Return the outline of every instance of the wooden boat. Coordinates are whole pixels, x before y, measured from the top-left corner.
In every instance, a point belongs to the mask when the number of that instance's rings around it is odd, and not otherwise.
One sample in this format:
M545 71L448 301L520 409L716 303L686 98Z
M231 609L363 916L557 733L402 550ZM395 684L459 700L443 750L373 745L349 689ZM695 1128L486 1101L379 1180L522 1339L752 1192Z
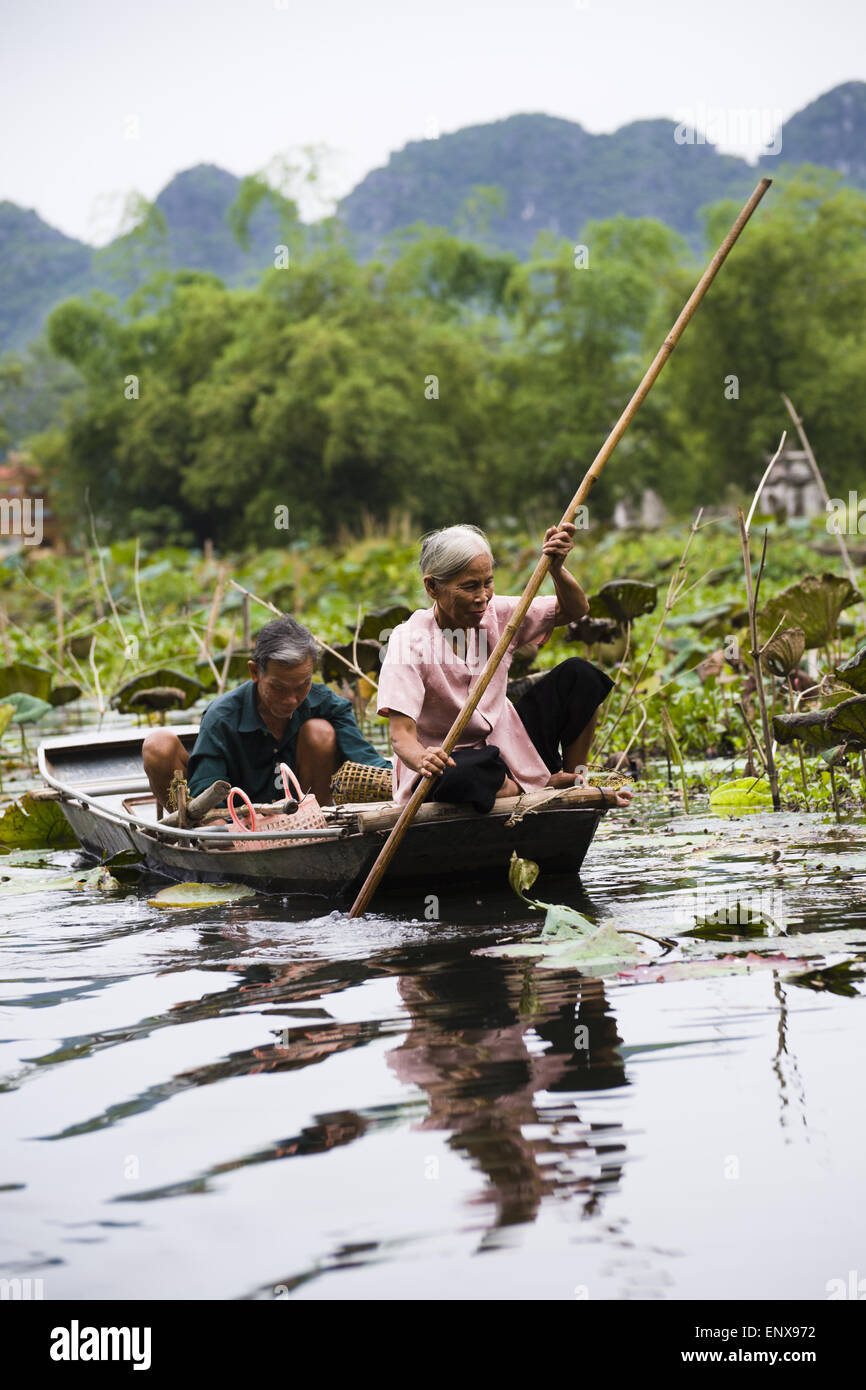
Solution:
M141 748L146 729L85 732L45 740L38 749L39 771L56 798L86 854L101 861L125 850L134 850L150 870L178 881L240 882L265 892L323 895L335 901L358 890L400 812L393 802L357 803L325 808L328 826L318 831L260 831L257 838L268 841L268 848L254 849L255 836L207 824L187 830L161 823L142 768ZM494 811L484 816L469 808L429 802L420 807L388 870L386 885L405 889L413 884L432 894L461 882L495 881L504 886L511 851L538 862L542 870L555 873L578 872L606 807L598 788L571 788L559 791L544 791L498 801ZM172 727L187 749L194 745L198 726L188 725ZM313 836L315 843L295 843Z

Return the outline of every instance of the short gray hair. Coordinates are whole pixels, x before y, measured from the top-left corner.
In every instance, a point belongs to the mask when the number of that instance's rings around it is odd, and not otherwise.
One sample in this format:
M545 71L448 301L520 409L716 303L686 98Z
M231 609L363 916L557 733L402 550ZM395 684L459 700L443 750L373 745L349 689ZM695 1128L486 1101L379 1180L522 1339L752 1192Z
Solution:
M430 577L438 581L447 581L458 574L481 553L486 553L493 560L492 550L484 532L473 525L461 524L451 526L429 533L422 538L419 566L422 577Z
M312 658L314 666L318 658L318 647L315 637L308 629L289 616L281 616L265 625L257 634L252 658L261 674L266 674L267 663L273 659L291 666L297 666Z

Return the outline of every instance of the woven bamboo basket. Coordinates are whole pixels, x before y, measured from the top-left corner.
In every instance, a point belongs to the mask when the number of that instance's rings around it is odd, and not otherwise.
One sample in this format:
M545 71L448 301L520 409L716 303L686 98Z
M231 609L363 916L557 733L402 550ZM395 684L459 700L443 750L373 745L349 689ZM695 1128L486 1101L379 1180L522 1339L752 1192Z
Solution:
M331 789L335 804L391 801L392 797L392 776L391 769L371 766L347 761L337 770L331 781Z
M620 770L616 771L604 768L600 763L588 763L587 768L587 779L588 785L605 789L617 789L627 785L631 785L634 780L631 775Z

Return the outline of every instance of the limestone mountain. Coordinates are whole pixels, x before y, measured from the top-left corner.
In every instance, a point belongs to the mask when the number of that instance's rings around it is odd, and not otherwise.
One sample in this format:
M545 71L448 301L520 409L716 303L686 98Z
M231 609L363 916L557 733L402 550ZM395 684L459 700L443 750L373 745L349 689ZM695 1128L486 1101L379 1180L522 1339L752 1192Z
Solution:
M524 258L542 229L577 241L587 221L618 215L659 218L697 247L701 244L701 209L723 197L742 199L755 184L757 172L775 173L782 164L814 163L837 170L846 182L866 190L866 83L852 80L817 98L784 124L781 155L764 157L759 171L742 159L720 154L711 143L679 143L674 122L663 118L635 121L610 134L593 135L574 122L542 114L521 114L409 144L391 155L385 167L371 171L342 201L337 210L357 256L368 260L392 233L418 222L437 225ZM0 350L25 347L38 333L52 307L69 297L98 287L122 298L154 268L184 268L209 270L231 285L253 281L271 264L279 237L275 212L261 204L250 220L248 244L240 246L227 218L241 188L241 180L215 165L200 165L177 174L156 198L152 235L143 248L122 237L100 251L49 226L33 211L0 201ZM497 189L498 206L478 194L477 189Z

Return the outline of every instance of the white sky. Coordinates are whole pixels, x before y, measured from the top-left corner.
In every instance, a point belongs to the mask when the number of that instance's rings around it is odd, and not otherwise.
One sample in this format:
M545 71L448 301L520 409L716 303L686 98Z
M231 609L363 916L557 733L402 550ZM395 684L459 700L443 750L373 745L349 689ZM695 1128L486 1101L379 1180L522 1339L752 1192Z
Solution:
M542 112L576 121L592 132L610 131L631 120L659 116L681 119L702 107L782 113L783 119L840 82L866 77L866 4L857 0L577 0L483 3L457 0L142 0L0 0L0 197L37 210L49 223L86 240L103 241L115 230L120 197L134 190L152 199L176 172L205 161L243 176L304 145L327 146L327 191L339 197L407 141L523 112ZM757 119L747 137L719 143L737 153L754 156L761 136Z

